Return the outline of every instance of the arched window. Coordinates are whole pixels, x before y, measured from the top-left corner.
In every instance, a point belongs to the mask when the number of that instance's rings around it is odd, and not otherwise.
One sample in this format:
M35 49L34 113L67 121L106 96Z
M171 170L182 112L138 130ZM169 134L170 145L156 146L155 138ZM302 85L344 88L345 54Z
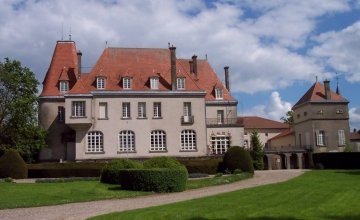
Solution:
M124 130L119 133L119 146L118 151L121 152L135 152L135 134L133 131L129 130Z
M89 131L87 135L87 147L86 152L103 152L104 150L103 144L104 142L103 137L103 133L99 131Z
M196 150L196 134L194 130L183 130L181 133L181 138L180 136L181 142L181 150L184 151L191 151Z
M155 130L151 132L151 136L150 151L166 151L166 133L164 131L160 130Z

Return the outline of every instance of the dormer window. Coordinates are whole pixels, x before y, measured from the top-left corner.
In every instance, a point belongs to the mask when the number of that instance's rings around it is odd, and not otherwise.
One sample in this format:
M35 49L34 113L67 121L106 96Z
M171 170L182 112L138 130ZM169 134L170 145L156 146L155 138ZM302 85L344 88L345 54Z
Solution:
M157 77L151 77L150 80L150 88L153 89L159 89L159 78Z
M218 99L223 99L223 92L221 88L215 88L215 98Z
M185 78L181 77L179 78L177 78L177 89L181 90L185 89Z
M63 80L59 82L59 88L60 92L67 92L69 89L69 81L65 80Z
M96 86L97 84L97 89L105 89L105 77L97 77Z
M123 80L123 89L131 89L131 78L129 77L124 77Z

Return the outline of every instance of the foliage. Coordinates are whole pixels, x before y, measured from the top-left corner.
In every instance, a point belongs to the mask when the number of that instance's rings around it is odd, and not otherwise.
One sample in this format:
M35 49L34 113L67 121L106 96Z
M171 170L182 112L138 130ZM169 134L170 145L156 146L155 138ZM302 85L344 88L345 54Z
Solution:
M259 136L256 130L251 133L251 154L253 161L253 165L255 170L263 170L264 168L264 160L263 162L264 153L263 146L259 139Z
M17 151L13 149L9 149L0 159L0 178L10 177L16 179L20 179L27 178L27 165Z
M210 176L206 173L190 173L189 176L189 178L206 178Z
M180 163L180 162L173 158L169 157L161 156L163 157L154 157L150 159L145 161L143 164L144 168L162 168L179 169L185 169L186 171L186 167Z
M187 169L189 173L200 173L215 174L218 172L218 168L220 161L221 163L222 158L204 158L200 159L190 158L192 159L184 160L180 160L179 162L186 166Z
M186 190L187 177L187 173L186 169L170 168L149 168L147 169L128 169L119 171L120 180L120 184L123 189L129 190L144 191L167 192L178 192Z
M253 163L250 155L248 151L245 150L245 149L238 146L231 146L225 154L223 158L223 164L224 168L229 170L232 174L236 169L239 169L245 172L254 173Z
M287 112L285 116L281 117L280 120L281 120L285 123L290 124L288 125L293 125L294 123L294 112L291 110Z
M105 165L101 172L101 176L100 181L104 183L116 184L120 184L120 176L119 171L123 169L129 169L134 168L138 169L142 168L142 164L136 161L128 159L118 159L111 161L109 164Z
M45 146L45 138L46 134L45 130L39 127L37 121L37 89L38 83L33 72L29 69L25 67L22 67L20 62L6 58L4 63L0 62L0 135L0 146L3 148L12 148L17 149L24 159L29 162L32 162L36 160L38 151Z
M358 196L360 189L359 179L360 171L347 171L335 170L330 171L323 170L319 171L308 171L303 175L286 182L240 190L228 193L173 204L134 210L120 213L113 213L97 217L92 219L143 219L152 220L175 219L179 220L202 219L220 219L271 220L328 219L336 219L341 220L356 219L360 219L360 197Z

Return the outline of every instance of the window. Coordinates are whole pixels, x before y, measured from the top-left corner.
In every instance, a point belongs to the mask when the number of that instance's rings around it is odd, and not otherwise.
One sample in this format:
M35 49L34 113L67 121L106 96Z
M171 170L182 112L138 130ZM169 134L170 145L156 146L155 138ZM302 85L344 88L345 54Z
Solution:
M103 136L102 132L98 131L92 131L87 134L87 147L86 151L90 153L93 152L103 152Z
M247 148L249 147L248 140L244 140L244 147Z
M85 101L73 101L72 104L72 117L83 117L87 116L85 114Z
M151 132L150 149L150 151L166 151L166 133L163 131L159 130L155 130Z
M161 103L159 102L154 102L153 105L153 117L156 118L160 118L162 117L161 110Z
M159 89L159 78L157 77L151 77L150 80L150 88L153 89Z
M268 137L268 133L265 133L265 136Z
M344 113L343 109L337 109L336 112L336 114L343 114Z
M97 77L97 89L105 89L105 78L103 77Z
M69 89L69 81L63 80L64 81L60 81L59 86L60 93L61 92L67 92Z
M307 116L307 112L302 113L305 115L303 116Z
M135 152L135 135L133 131L128 130L124 130L119 133L119 152Z
M126 119L130 118L130 104L129 102L126 102L122 103L122 118L128 118Z
M177 78L177 89L185 89L185 78Z
M138 118L146 118L146 103L144 102L139 102L138 105Z
M224 111L222 110L217 110L217 124L223 124L224 122Z
M316 131L316 141L318 142L316 142L318 146L324 146L325 144L325 132L323 130L320 130Z
M107 119L107 103L99 103L99 119Z
M319 110L318 109L317 114L322 115L324 113L323 110Z
M338 136L339 146L344 146L346 143L345 134L344 130L338 130Z
M215 98L218 99L223 99L223 93L222 89L218 88L216 88L215 91Z
M65 108L61 106L59 106L58 109L58 116L57 118L59 122L64 122L65 120Z
M196 150L196 135L195 131L191 130L183 130L181 133L181 150L185 151L189 151Z
M124 77L123 80L123 89L131 89L131 78L129 77Z
M211 148L212 154L224 154L230 146L230 137L228 136L222 135L218 135L216 136L212 136L211 139Z
M184 109L182 110L184 110L183 114L185 115L183 116L191 116L192 115L191 110L191 102L184 102Z

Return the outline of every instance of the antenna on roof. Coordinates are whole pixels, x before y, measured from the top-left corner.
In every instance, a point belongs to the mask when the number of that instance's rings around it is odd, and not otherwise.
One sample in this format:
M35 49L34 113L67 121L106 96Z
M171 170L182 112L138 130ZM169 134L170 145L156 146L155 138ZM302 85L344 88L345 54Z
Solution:
M71 41L71 36L72 38L71 31L71 27L70 25L69 36L69 41Z
M337 71L336 73L336 79L337 83L336 94L340 95L339 84L339 79Z
M316 82L318 82L318 76L316 74Z
M106 41L105 43L106 45L106 49L108 46L108 41Z
M205 59L208 60L207 54L205 54Z
M63 38L64 37L63 34L64 36L63 32L64 32L63 28L64 30L63 23L62 21L61 35L61 41L63 41Z

